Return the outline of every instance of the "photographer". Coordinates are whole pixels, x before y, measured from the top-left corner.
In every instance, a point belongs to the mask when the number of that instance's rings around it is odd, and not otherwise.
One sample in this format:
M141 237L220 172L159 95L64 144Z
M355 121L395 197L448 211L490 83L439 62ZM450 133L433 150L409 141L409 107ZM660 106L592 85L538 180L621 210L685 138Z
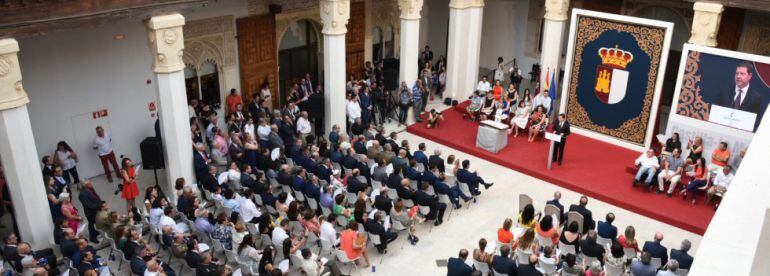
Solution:
M411 104L412 100L412 91L407 85L405 81L402 81L401 86L399 90L399 103L398 101L399 108L399 112L398 116L399 126L405 124L407 117L408 110Z
M440 122L444 119L442 113L435 110L436 109L431 109L428 115L428 121L426 127L427 128L436 128Z

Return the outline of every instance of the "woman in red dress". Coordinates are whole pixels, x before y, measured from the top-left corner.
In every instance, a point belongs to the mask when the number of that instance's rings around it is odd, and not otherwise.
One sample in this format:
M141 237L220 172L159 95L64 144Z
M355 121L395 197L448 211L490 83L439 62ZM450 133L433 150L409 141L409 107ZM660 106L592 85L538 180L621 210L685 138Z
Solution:
M121 173L123 180L123 186L122 193L121 197L126 200L127 204L127 213L130 217L132 209L135 205L135 199L139 194L139 190L136 182L137 174L133 162L128 158L124 158L122 161L122 166Z

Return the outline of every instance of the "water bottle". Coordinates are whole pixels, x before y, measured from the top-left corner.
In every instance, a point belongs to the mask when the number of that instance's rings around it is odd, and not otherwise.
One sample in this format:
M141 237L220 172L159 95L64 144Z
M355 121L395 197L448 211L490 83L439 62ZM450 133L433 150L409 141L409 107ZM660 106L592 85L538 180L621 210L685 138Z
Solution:
M371 266L372 269L371 270L372 272L376 272L376 266L374 265Z

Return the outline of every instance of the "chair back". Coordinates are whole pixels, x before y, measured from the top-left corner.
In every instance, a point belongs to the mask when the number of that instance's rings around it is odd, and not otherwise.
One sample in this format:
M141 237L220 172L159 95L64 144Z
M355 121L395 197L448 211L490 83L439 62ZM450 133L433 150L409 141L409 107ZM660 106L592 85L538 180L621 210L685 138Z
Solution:
M560 251L562 256L566 255L569 253L570 253L577 256L575 247L574 245L570 245L564 244L560 239L559 241L558 248Z
M439 203L440 202L444 203L448 206L452 206L451 200L450 199L448 195L444 194L438 194Z
M637 253L635 249L633 248L623 248L624 254L628 259L632 259L637 257Z
M407 229L400 221L391 219L391 228L398 231L402 231Z
M428 215L430 211L430 207L426 206L419 206L419 209L420 213L427 216Z
M607 262L604 265L606 276L620 276L624 275L624 268L620 266L617 266L611 263Z
M321 249L319 255L324 255L328 252L329 253L331 253L333 249L333 246L332 241L331 241L324 239L320 239Z
M319 205L316 199L311 197L307 197L306 199L310 209L316 211Z
M577 274L569 273L563 270L562 270L560 275L563 276L580 276Z
M398 195L396 190L394 189L389 189L388 192L387 196L391 199L394 200L398 199Z
M323 217L327 217L333 212L330 209L325 207L321 206L321 210L323 215L325 216Z
M222 252L225 250L220 240L218 239L212 238L211 241L213 250L215 250L212 252Z
M681 268L676 271L676 273L677 275L682 276L687 276L689 272L689 269L681 269Z
M259 234L257 225L253 223L245 222L246 226L250 234L251 234L255 236Z
M253 197L256 205L259 206L264 206L264 204L260 195L257 195Z
M303 192L299 191L295 191L294 193L295 199L299 201L300 202L304 202L306 201L306 197L305 197ZM311 184L305 184L308 185L313 185Z
M531 197L525 194L520 194L519 197L519 212L521 212L524 208L526 205L534 203Z
M480 262L474 259L473 260L473 266L476 270L481 271L483 275L487 275L488 274L490 270L489 265L485 262Z
M381 243L380 236L369 232L367 232L367 234L369 238L372 242L372 243L376 245L380 245Z
M372 180L371 182L372 186L372 189L375 190L380 190L382 188L382 184L381 182L376 180Z
M551 238L549 237L545 237L539 234L536 234L535 236L540 246L552 246L553 244L553 242Z
M227 262L233 264L237 264L238 262L238 257L233 251L229 250L224 250L226 259L227 259Z
M457 183L459 186L462 193L466 195L472 196L472 194L470 191L469 187L467 183L462 183L464 182L457 181Z
M529 264L529 258L532 253L527 251L522 251L524 250L517 249L516 252L516 260L518 265L525 265Z
M598 258L594 257L590 257L585 255L582 253L580 253L580 256L583 261L583 266L586 267L591 266L589 265L595 261L598 261Z
M346 192L346 197L348 204L353 205L356 201L358 198L358 196L356 194L348 192Z
M583 233L583 224L584 220L583 216L579 213L575 211L572 211L567 213L567 225L571 224L574 221L578 223L578 233Z
M403 203L405 207L411 208L411 207L415 206L415 202L414 204L413 200L409 199L402 199L402 203Z
M557 267L556 264L554 264L543 262L538 262L538 266L539 266L544 276L545 275L550 275L556 272L557 271Z
M655 257L651 258L651 264L657 269L659 269L661 267L662 263L662 259L660 258L653 258Z
M560 209L554 205L550 204L547 204L544 208L544 215L547 216L551 216L555 214L557 214L557 217L560 213Z
M269 213L273 215L279 214L278 213L278 211L271 205L266 205L266 208Z
M242 270L243 270L241 266L243 265L239 263L239 267L234 271L233 272L231 275L234 276L241 276L243 275Z
M497 271L494 267L492 267L492 271L494 276L500 275L503 276L501 275L505 275L510 276L508 275L510 274Z
M349 263L355 261L348 258L347 254L343 251L338 249L339 250L335 250L335 254L339 262L344 263L342 264Z
M612 240L610 239L604 238L600 236L597 235L597 244L598 244L602 245L605 249L610 247L612 244Z

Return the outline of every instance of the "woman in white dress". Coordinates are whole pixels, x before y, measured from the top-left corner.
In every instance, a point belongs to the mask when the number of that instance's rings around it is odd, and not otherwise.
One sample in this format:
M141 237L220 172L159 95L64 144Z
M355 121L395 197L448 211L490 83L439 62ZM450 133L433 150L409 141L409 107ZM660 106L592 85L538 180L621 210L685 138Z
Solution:
M267 102L268 102L268 106L273 109L273 104L271 92L269 87L269 83L266 78L261 85L260 96L260 98Z
M514 133L514 137L518 137L518 130L520 129L525 130L529 119L529 107L524 100L518 102L518 108L516 108L514 117L510 121L512 129L509 129L509 135L512 131Z
M258 269L261 257L262 254L254 247L254 243L253 238L251 234L247 234L243 236L243 237L241 242L237 248L234 247L241 263L248 264L252 267Z
M521 102L524 102L527 107L532 108L532 102L533 102L531 94L529 88L525 89L522 97Z
M69 179L68 180L70 184L80 184L80 181L76 165L78 161L77 155L71 147L64 141L57 142L57 148L54 159L54 163L62 167L64 174L65 179Z

